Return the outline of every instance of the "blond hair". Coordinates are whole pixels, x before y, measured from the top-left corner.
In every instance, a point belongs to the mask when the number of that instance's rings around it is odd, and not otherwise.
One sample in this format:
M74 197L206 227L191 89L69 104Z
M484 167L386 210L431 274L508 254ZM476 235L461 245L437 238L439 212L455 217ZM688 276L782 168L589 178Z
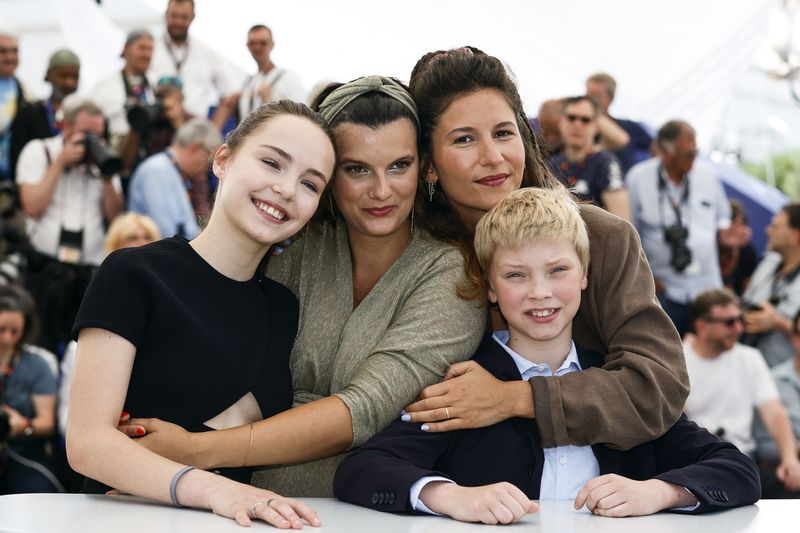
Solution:
M111 224L107 232L105 243L105 247L106 255L110 253L124 247L125 243L130 241L139 229L143 229L150 240L155 241L161 239L162 237L155 222L148 216L133 212L129 212L117 216Z
M516 249L524 245L548 239L567 240L573 245L584 272L587 272L589 261L589 242L588 233L578 205L569 192L562 188L549 189L531 188L524 188L511 193L484 215L477 225L474 240L476 254L485 279L496 249L501 248Z

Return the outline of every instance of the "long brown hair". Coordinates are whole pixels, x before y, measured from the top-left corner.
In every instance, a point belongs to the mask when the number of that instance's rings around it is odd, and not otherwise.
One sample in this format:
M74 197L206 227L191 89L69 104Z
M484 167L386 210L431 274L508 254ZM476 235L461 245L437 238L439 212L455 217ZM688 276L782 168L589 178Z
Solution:
M473 47L468 46L448 51L442 50L427 53L418 60L411 74L410 89L418 107L420 120L421 166L421 188L426 188L425 178L433 163L432 135L444 112L457 97L483 89L494 89L500 91L514 112L525 150L525 167L522 179L522 187L530 186L548 188L560 187L544 160L541 149L527 119L514 79L500 60ZM459 296L464 299L484 300L486 295L482 293L481 271L473 247L474 230L462 221L441 187L437 187L432 199L426 209L420 210L420 217L435 237L452 243L458 247L463 257L467 283L458 290Z

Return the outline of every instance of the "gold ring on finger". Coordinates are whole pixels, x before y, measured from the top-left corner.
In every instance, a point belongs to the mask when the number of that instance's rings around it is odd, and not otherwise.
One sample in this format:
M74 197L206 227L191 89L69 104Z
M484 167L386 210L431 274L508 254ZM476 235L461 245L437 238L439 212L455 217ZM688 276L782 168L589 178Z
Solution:
M447 406L442 407L444 408L446 416L446 419L449 420L451 418L449 412L449 410Z

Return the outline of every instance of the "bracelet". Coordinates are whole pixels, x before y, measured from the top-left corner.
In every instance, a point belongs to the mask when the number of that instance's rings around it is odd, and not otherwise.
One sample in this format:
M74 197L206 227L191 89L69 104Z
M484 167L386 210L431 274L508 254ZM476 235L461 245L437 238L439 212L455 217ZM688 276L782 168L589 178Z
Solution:
M176 491L178 481L188 472L196 468L193 466L185 466L178 471L173 477L171 481L169 491L170 495L170 499L172 503L175 507L185 507L178 502Z
M254 438L254 433L253 424L252 421L249 425L250 430L249 445L248 449L247 449L243 466L247 467L249 462L249 458L250 452L253 446Z

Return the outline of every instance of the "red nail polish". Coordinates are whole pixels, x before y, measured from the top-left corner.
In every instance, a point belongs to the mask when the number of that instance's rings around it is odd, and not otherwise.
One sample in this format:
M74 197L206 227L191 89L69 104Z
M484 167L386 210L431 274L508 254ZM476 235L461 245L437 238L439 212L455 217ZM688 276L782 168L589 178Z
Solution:
M130 416L128 412L126 411L122 411L121 416L121 418L128 417Z
M136 431L135 431L137 435L141 436L145 434L145 430L141 427L137 427Z

